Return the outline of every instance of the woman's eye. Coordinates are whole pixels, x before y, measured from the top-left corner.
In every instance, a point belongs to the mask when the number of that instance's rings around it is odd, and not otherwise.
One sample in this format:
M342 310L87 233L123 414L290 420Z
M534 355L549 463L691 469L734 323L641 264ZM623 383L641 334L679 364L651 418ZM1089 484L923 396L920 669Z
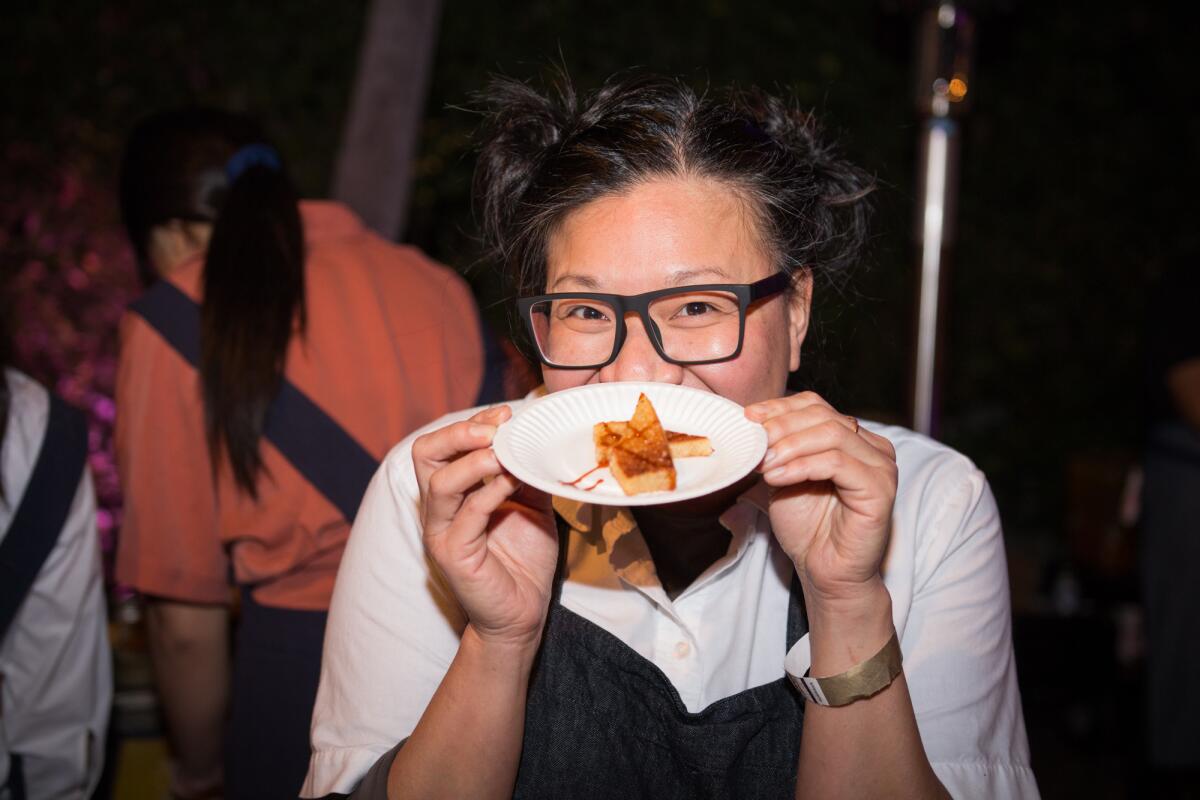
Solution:
M603 320L607 319L606 315L600 310L590 306L576 306L568 310L567 315L569 317L586 320Z

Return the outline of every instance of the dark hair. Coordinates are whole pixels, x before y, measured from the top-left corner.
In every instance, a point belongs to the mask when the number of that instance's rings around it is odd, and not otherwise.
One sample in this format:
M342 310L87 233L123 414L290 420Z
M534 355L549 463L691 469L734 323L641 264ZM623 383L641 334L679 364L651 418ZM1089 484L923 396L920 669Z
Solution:
M843 159L822 139L814 116L758 89L699 94L679 80L652 75L626 75L613 78L592 94L580 97L562 72L545 94L517 80L498 78L477 99L485 115L485 137L475 175L475 194L487 246L521 295L544 292L548 238L569 212L599 197L627 190L641 181L662 176L693 176L717 180L737 192L755 215L763 244L784 272L805 271L839 286L864 247L870 210L866 197L875 188L872 177Z
M256 480L263 466L259 445L268 406L278 391L294 326L303 332L306 321L303 232L296 191L274 151L227 175L231 157L266 141L258 125L248 117L209 109L190 109L156 114L140 123L130 135L122 165L120 187L122 213L145 283L152 283L154 273L146 255L152 228L174 220L207 222L213 225L204 265L201 322L201 373L208 443L215 473L224 449L238 487L257 498Z

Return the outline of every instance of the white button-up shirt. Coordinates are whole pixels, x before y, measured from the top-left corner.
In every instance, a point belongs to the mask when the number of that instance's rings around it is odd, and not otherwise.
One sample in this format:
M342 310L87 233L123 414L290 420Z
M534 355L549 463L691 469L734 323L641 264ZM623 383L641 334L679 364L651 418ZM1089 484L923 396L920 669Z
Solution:
M94 494L89 473L85 467L65 524L0 647L0 787L9 781L10 753L22 755L26 797L60 800L90 798L103 768L104 743L112 695L111 658L107 634ZM10 393L8 425L0 455L0 469L6 501L0 501L0 541L4 538L39 455L49 414L49 399L44 389L19 372L7 369L0 377L7 377ZM0 788L0 800L7 797L5 790Z
M896 445L900 479L888 549L882 569L903 654L905 673L924 747L936 774L955 798L1036 798L1012 652L1007 574L998 513L983 475L965 457L909 430L866 424ZM302 795L312 797L351 791L377 758L411 733L453 659L467 619L422 548L418 490L410 451L415 436L471 415L473 410L447 416L409 437L389 454L366 494L340 568L329 617L312 733L314 754ZM561 602L565 607L613 634L664 672L690 711L789 674L804 675L811 662L807 635L786 653L786 623L793 566L771 533L763 484L746 492L720 519L732 535L728 551L673 600L666 595L633 517L623 509L555 501L555 507L571 527Z

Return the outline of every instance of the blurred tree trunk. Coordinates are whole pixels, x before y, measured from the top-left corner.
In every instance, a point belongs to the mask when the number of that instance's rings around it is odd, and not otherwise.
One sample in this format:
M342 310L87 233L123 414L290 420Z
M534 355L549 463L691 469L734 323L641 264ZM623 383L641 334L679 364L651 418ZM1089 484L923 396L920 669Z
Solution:
M430 70L436 43L441 0L371 0L364 29L357 76L335 169L332 196L353 208L369 226L390 239L399 239L403 233Z

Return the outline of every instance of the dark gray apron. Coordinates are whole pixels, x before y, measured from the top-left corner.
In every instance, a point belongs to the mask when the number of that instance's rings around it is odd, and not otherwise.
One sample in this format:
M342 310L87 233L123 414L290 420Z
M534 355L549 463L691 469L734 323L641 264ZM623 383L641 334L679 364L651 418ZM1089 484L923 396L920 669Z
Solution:
M514 798L530 798L695 800L701 798L758 798L776 800L794 797L803 716L803 701L786 676L713 703L701 712L689 713L665 673L616 637L559 604L569 527L559 518L560 554L543 642L530 681L523 746ZM795 577L792 583L786 633L788 650L808 631L802 593Z

